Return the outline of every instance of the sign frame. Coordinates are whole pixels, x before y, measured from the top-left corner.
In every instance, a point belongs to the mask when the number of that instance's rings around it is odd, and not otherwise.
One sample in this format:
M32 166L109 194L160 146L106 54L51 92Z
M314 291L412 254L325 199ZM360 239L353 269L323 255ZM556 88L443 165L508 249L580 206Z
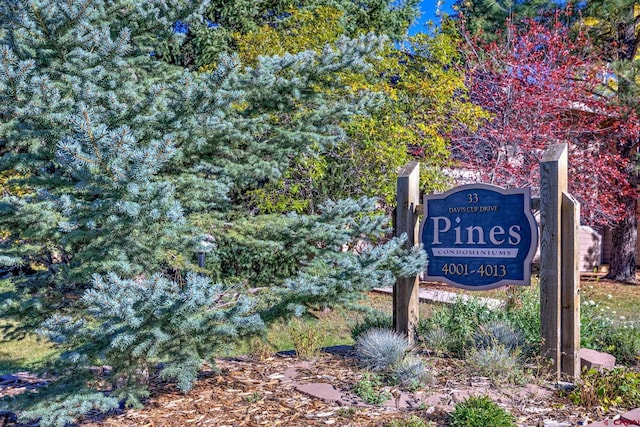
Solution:
M443 282L458 288L470 290L489 290L508 285L530 286L531 282L531 264L537 250L539 236L538 225L531 209L531 188L506 189L495 185L477 183L462 185L439 194L424 195L424 213L420 228L420 240L428 256L428 261L424 280ZM495 256L485 265L481 263L483 283L473 284L469 280L481 280L467 277L466 282L457 281L443 274L436 274L428 269L434 258L438 258L438 266L446 259L451 259L451 265L445 260L445 266L452 265L459 269L458 273L464 271L464 276L472 276L479 272L468 267L463 261L470 259L459 254L448 258L444 255L436 256L433 252L433 245L425 242L425 226L430 219L429 210L430 202L446 204L448 199L453 200L461 196L468 199L469 207L459 206L450 208L451 218L435 217L443 222L446 231L453 229L455 224L461 224L460 214L470 218L499 211L502 205L482 206L477 194L483 194L482 198L493 197L502 200L512 200L520 204L513 213L502 210L498 216L518 219L515 225L521 227L517 229L528 233L524 243L520 246L512 244L512 248L499 250L496 246L490 249L465 247L465 243L460 243L460 250L469 252L487 250L498 250L502 252L514 251L527 251L524 257L517 255L517 259L522 260L516 264L522 271L522 279L516 279L508 276L508 269L502 264L497 264L492 260L514 258L511 254L502 258ZM507 241L510 229L508 224L493 224L493 231L489 233L492 242ZM462 241L462 233L467 230L469 241L476 238L470 236L475 231L482 233L478 229L479 225L466 228L455 227L456 239ZM496 276L496 280L485 283L485 269L491 268L491 277ZM433 241L440 240L435 235L438 224L434 224ZM481 255L470 255L476 264ZM504 268L505 278L500 277ZM437 206L440 210L444 206Z

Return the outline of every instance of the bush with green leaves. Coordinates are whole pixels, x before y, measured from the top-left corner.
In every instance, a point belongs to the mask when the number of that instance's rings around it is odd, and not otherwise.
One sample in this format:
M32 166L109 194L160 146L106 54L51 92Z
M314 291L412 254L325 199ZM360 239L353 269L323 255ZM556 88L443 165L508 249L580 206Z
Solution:
M481 323L487 322L495 318L496 314L485 304L476 298L465 299L459 296L453 303L437 307L429 318L420 321L417 330L418 336L430 346L436 344L442 349L446 345L447 352L459 356L463 356L466 349L473 344L473 334Z
M499 406L487 396L480 396L476 397L471 397L463 401L456 404L453 411L450 416L450 423L452 427L516 427L515 417Z
M576 388L567 395L574 403L589 408L596 406L601 406L607 411L613 407L620 409L630 409L640 406L640 373L634 370L620 367L610 370L601 370L593 369L583 372Z
M483 346L488 345L490 341L496 341L509 347L518 347L525 356L537 354L540 346L540 320L539 297L537 287L509 289L509 298L511 302L506 307L498 309L492 309L477 298L457 298L454 303L438 307L429 318L420 320L417 329L418 336L429 350L439 353L449 353L459 357L464 357L466 351L478 345Z
M392 394L387 390L383 390L384 384L382 378L376 373L365 372L360 380L357 381L353 386L353 392L365 402L374 405L379 405L392 398Z

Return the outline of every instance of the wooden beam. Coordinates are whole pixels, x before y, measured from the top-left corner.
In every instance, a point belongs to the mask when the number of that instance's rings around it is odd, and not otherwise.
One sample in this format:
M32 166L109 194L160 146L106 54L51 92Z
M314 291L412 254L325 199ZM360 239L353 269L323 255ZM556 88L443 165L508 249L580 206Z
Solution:
M568 194L563 192L562 199L562 212L561 227L562 231L561 246L562 250L561 257L562 261L561 302L561 373L573 381L579 379L581 370L579 353L580 345L580 284L579 261L579 241L578 237L580 222L580 203Z
M568 148L566 144L550 145L543 155L540 166L541 181L540 186L540 250L541 254L540 271L540 303L542 346L542 356L550 361L552 370L559 380L560 374L561 352L560 348L561 330L561 237L561 226L560 221L561 215L562 193L567 191Z
M405 247L409 249L419 244L419 224L417 220L416 207L420 204L419 177L420 166L418 162L411 162L399 171L397 183L397 204L394 227L396 237L406 233L408 237ZM413 343L415 331L419 318L418 310L419 306L419 287L418 276L411 278L401 278L396 281L393 292L393 320L394 330L405 334L411 343Z

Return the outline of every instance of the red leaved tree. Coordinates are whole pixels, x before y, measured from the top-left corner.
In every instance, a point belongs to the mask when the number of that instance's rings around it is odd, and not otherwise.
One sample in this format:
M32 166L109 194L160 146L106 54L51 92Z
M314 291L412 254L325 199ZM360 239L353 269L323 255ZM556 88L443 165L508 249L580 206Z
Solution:
M635 153L640 127L638 119L632 110L612 102L613 91L607 89L608 65L595 57L586 37L571 32L557 16L550 24L529 19L516 24L508 23L506 32L495 42L487 44L464 33L468 81L471 99L493 115L480 129L473 131L461 128L451 135L453 156L461 166L470 170L478 181L509 187L539 186L539 162L544 151L550 144L567 143L569 147L569 190L581 203L582 223L594 225L614 225L635 217L636 186L630 160ZM623 258L621 243L614 250L616 261L625 260L626 267L623 280L633 281L635 269L635 234L625 237L627 258Z

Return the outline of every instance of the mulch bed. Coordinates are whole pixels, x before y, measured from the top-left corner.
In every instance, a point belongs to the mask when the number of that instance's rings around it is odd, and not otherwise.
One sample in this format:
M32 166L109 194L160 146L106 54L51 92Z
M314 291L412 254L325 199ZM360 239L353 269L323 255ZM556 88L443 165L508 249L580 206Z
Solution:
M587 411L573 405L554 390L552 385L541 380L522 385L494 384L485 378L473 376L462 360L426 356L434 374L436 383L407 397L406 393L379 406L365 404L352 393L352 386L362 377L363 371L357 365L355 359L342 353L324 353L312 361L303 361L293 357L272 357L260 360L247 357L222 359L217 360L217 372L206 368L192 390L186 394L178 392L173 384L154 379L151 396L141 410L119 410L106 415L88 416L80 425L89 427L106 426L120 427L133 426L157 427L164 426L322 426L385 426L395 419L407 419L411 414L434 422L439 426L445 426L455 403L473 395L487 395L514 414L520 426L544 426L544 421L553 420L574 424L604 417L600 410ZM330 384L346 397L339 401L328 401L297 390L302 384ZM26 385L16 383L0 386L0 396Z

